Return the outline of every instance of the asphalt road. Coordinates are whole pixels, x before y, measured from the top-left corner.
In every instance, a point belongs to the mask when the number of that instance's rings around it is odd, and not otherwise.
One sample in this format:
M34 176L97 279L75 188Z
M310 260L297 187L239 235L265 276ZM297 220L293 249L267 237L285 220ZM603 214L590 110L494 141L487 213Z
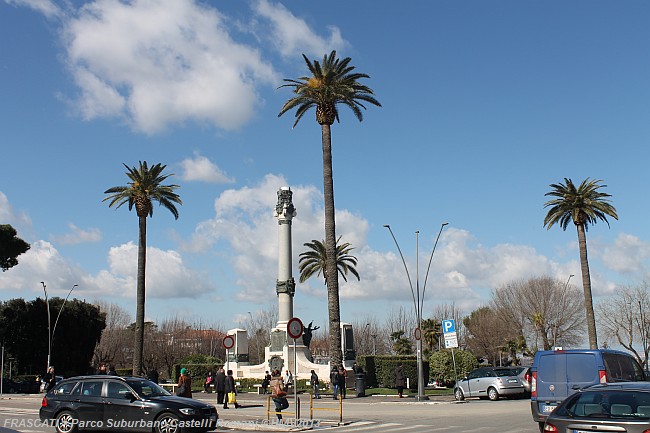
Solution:
M329 398L314 401L313 419L320 420L313 430L344 432L400 432L404 433L441 432L466 433L470 432L493 433L539 433L538 426L532 420L530 413L530 403L528 399L490 401L471 400L461 403L454 402L451 397L439 397L427 402L418 402L411 398L399 399L395 397L347 398L343 403L343 423L339 424L336 402ZM54 429L40 424L37 417L43 395L5 395L0 400L0 433L6 433L12 430L27 433L53 433ZM266 397L250 394L239 394L238 401L244 407L236 409L231 405L227 411L217 405L222 431L269 430L287 429L263 425L267 418ZM215 404L215 394L195 394L195 398ZM309 400L302 396L302 418L309 418ZM293 411L294 405L291 399L291 407L286 411ZM292 414L286 414L284 418L293 418Z

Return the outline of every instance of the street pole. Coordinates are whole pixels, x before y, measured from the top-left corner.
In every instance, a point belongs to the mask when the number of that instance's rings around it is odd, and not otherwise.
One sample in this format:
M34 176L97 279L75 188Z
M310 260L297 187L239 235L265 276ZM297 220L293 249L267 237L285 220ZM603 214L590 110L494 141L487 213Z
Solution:
M404 266L411 291L416 315L417 327L415 331L416 345L416 351L418 383L418 392L417 401L429 400L425 394L424 373L422 354L422 334L421 327L424 297L429 272L434 252L443 229L449 222L445 222L441 226L439 231L430 257L421 295L420 296L419 273L419 231L415 231L416 239L416 286L414 290L408 269L405 260L398 242L389 225L384 225L389 231L397 248Z
M48 353L47 358L46 373L50 367L51 359L51 340L52 336L51 329L51 318L49 304L49 300L47 292L45 283L41 282L44 292L47 312L48 326Z
M74 288L79 286L76 284L74 284L69 291L66 297L63 302L56 319L55 322L54 326L52 330L52 334L51 339L53 345L53 340L54 336L61 313L70 295ZM49 311L49 306L48 309Z

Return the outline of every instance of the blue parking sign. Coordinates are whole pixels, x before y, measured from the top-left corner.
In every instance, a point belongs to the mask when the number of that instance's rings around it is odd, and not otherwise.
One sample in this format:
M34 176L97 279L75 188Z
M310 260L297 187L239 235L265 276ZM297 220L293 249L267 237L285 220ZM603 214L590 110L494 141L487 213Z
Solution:
M443 334L454 333L456 332L455 326L455 322L452 318L451 320L443 320L442 323L442 328Z

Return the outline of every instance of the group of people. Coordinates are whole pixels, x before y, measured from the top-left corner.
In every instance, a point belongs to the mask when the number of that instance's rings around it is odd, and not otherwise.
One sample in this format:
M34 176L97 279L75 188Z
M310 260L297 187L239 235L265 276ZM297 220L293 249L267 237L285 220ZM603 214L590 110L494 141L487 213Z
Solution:
M343 365L333 367L330 376L330 378L333 390L333 399L336 400L340 397L344 399L346 398L346 390L347 372Z
M236 409L242 407L236 400L237 391L232 369L225 372L222 367L213 375L212 371L209 371L204 382L204 392L211 393L211 387L214 387L217 397L217 404L223 405L223 409L228 409L228 403L233 404ZM176 394L183 397L192 398L191 385L191 378L188 373L186 368L181 368L180 375L177 386Z
M104 363L100 363L95 373L97 375L117 375L116 371L115 371L114 367L109 364Z

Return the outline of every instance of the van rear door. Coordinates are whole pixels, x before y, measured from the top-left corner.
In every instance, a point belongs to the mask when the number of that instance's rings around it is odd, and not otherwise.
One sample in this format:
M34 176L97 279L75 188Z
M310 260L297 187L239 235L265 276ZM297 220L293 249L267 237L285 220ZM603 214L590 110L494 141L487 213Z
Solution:
M564 399L579 389L599 382L598 370L605 367L599 367L596 355L588 352L582 353L556 351L540 354L537 371L537 400L539 412L546 415Z

